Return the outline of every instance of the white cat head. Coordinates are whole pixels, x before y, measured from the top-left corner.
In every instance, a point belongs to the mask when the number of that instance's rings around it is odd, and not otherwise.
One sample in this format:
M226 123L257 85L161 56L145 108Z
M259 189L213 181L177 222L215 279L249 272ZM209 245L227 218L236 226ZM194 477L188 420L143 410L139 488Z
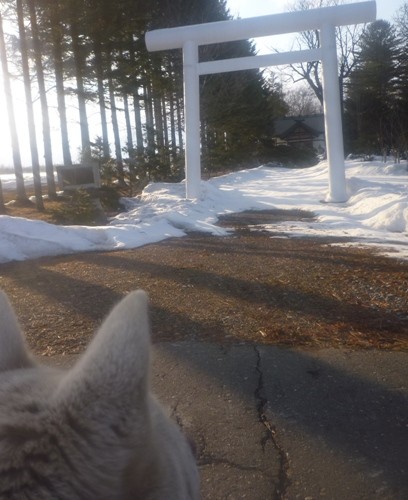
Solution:
M194 457L186 440L176 425L170 421L149 391L149 361L150 343L147 296L143 291L137 291L130 294L115 307L105 321L85 353L71 370L63 371L39 365L33 361L27 350L14 313L4 293L0 292L0 499L17 500L129 500L133 499L164 500L187 500L199 498L199 479Z

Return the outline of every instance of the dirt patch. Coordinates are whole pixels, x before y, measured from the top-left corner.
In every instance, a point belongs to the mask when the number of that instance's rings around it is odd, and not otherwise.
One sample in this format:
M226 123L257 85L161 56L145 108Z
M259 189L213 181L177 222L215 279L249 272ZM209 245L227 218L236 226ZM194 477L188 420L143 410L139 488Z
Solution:
M345 346L356 348L408 349L408 262L378 256L366 250L355 248L330 247L327 240L307 238L272 238L269 233L245 230L245 226L283 215L261 212L232 216L220 222L241 229L225 237L193 234L128 251L81 254L0 265L0 283L14 304L31 346L37 354L48 355L81 352L107 312L124 295L135 288L143 288L150 293L154 341L193 339L223 343L252 342L293 346Z
M252 226L259 226L273 224L288 221L312 221L316 220L315 214L311 212L297 209L288 210L274 209L260 211L252 210L245 211L238 213L223 215L219 218L218 224L224 227L232 227L236 230L245 230Z
M53 214L54 210L59 208L62 203L61 199L55 201L46 199L43 200L44 206L44 210L40 211L36 209L35 201L30 201L23 206L16 202L14 198L14 195L9 192L5 191L4 195L6 206L5 215L16 217L21 217L29 219L41 220L46 222L53 223L55 222Z

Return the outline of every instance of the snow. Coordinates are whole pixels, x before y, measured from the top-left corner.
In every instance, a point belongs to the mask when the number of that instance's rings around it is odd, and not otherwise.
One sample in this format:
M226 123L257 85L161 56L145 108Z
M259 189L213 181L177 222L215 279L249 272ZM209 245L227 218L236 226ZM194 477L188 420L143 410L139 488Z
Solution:
M249 210L282 209L300 209L313 212L317 218L312 221L291 221L262 226L262 230L270 231L271 236L302 237L333 237L339 239L334 244L363 246L373 248L383 255L408 260L408 164L384 164L380 161L362 162L353 160L345 162L349 200L345 203L323 203L327 193L328 166L326 161L305 169L290 169L266 165L225 175L202 182L200 200L185 200L185 184L156 183L148 185L139 198L127 198L123 200L127 211L110 220L109 225L97 227L75 226L58 226L43 222L5 216L0 216L0 263L70 253L101 250L130 249L172 237L180 237L193 230L221 236L229 234L230 230L216 225L219 215ZM3 187L12 188L12 177L2 176Z

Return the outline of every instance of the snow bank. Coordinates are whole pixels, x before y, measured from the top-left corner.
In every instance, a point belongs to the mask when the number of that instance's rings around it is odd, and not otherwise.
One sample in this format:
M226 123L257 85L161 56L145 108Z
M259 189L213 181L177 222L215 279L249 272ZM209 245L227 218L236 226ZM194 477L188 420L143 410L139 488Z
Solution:
M225 235L228 231L215 225L219 215L247 210L280 209L302 209L316 213L316 221L290 221L262 227L274 233L283 233L289 236L327 236L349 238L349 242L342 244L374 247L385 255L408 259L408 165L385 165L379 162L347 161L346 165L349 199L346 203L332 204L323 203L327 190L328 167L326 161L307 169L272 168L265 166L220 176L201 183L201 196L199 200L186 200L184 182L176 184L157 183L147 186L140 198L128 198L124 200L127 211L114 218L108 226L100 227L70 226L57 226L43 222L5 216L0 216L0 262L30 259L48 255L54 255L96 250L108 250L133 248L172 237L179 237L192 230L205 232L217 235ZM9 188L12 181L8 175L6 181Z

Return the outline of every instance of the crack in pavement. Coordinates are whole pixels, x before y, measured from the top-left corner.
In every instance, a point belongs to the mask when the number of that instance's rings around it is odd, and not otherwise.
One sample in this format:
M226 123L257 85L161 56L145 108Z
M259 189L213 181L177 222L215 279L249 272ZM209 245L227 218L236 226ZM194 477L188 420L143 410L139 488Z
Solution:
M226 465L230 467L238 470L242 472L253 472L255 471L263 473L263 472L259 467L253 466L246 466L225 458L218 457L213 453L207 451L207 446L205 437L202 433L198 436L199 442L199 451L198 455L197 464L201 467L211 465Z
M211 465L227 465L227 466L238 470L242 472L254 472L254 471L262 473L264 472L258 467L254 466L245 466L241 464L234 462L230 460L218 457L212 454L206 454L202 455L198 461L198 465L201 467Z
M275 495L278 500L284 500L286 497L287 490L290 485L289 473L290 465L289 457L278 440L276 427L270 422L266 414L266 406L268 402L264 392L264 381L262 369L262 363L261 354L258 347L253 345L256 356L256 366L255 368L258 374L258 384L254 392L254 395L257 402L257 410L259 421L263 424L266 429L265 435L260 442L264 453L268 441L271 441L275 449L278 453L279 459L279 465L278 482L275 488Z
M171 413L170 417L176 422L182 431L184 431L184 424L181 416L178 412L178 409L179 401L177 400L174 405L171 406Z

